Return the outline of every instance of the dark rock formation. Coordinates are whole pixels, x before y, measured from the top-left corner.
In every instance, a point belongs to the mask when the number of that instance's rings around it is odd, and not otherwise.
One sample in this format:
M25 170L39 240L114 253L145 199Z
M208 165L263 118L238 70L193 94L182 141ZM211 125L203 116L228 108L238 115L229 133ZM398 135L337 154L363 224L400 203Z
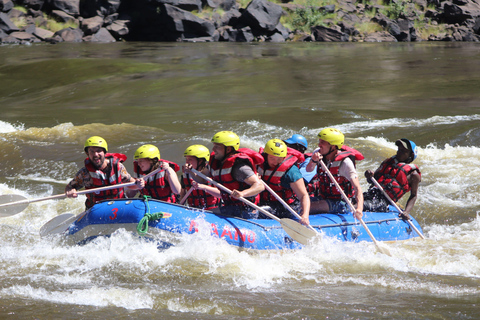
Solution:
M480 0L392 0L381 2L365 3L353 0L339 0L321 7L310 7L309 14L324 17L318 25L310 25L302 30L290 30L280 23L282 15L297 14L296 10L303 7L289 0L280 0L278 4L265 0L253 0L244 8L239 8L236 0L0 0L0 42L5 43L27 43L46 41L50 43L90 41L96 42L131 41L181 41L196 42L217 41L240 42L265 41L279 42L288 41L314 41L335 42L358 41L372 42L385 41L480 41ZM54 32L48 30L52 18L65 25L64 29ZM422 25L438 31L426 36ZM361 26L366 24L375 25L366 32Z

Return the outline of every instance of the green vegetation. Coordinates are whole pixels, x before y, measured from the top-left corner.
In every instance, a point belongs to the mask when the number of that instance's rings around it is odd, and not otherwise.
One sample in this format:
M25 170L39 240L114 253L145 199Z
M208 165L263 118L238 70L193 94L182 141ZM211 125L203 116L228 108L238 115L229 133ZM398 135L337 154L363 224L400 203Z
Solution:
M407 15L406 1L402 1L400 2L391 2L391 4L386 6L386 7L383 13L389 18L394 20Z
M215 13L219 15L220 16L222 16L225 12L223 9L219 8L213 8L206 6L204 7L203 7L201 12L199 12L196 10L192 11L191 13L200 18L205 19L212 19L212 18Z
M360 33L358 39L368 34L385 30L380 24L370 21L378 12L393 20L404 17L414 17L414 24L418 38L426 40L430 37L451 33L451 30L447 30L444 25L432 21L424 15L426 10L436 10L435 6L431 2L425 7L409 0L360 0L346 5L338 0L294 0L290 2L286 0L269 0L282 6L285 13L281 18L280 22L289 29L298 33L310 34L312 27L318 26L333 27L343 20L345 14L357 16L363 22L354 22L353 27ZM35 25L54 32L70 27L78 29L78 23L71 22L65 23L57 21L44 13L43 18L35 18ZM191 12L202 19L212 19L214 15L223 16L224 10L216 8L204 7L201 12ZM27 25L25 18L11 19L17 27L21 28ZM247 7L251 0L237 0L238 7L243 9ZM323 8L328 5L335 5L335 13L329 13ZM17 5L14 9L27 13L27 9ZM351 6L355 6L353 11Z
M292 9L284 8L289 14L282 17L281 23L288 28L294 30L298 30L309 33L312 27L321 25L322 26L327 26L326 20L331 21L336 20L336 15L333 13L328 13L320 7L322 7L330 3L325 0L298 0L291 3L293 4Z
M73 28L77 28L79 27L78 23L72 22L74 21L65 23L56 21L55 19L49 16L44 13L43 16L44 19L35 19L35 25L50 31L55 32L69 27ZM12 19L12 22L19 28L25 27L27 24L26 18L21 17L20 18ZM27 8L20 6L15 6L14 9L18 10L26 14L27 12Z
M17 18L13 18L12 21L15 25L19 28L25 27L27 24L27 22L25 18L21 17ZM25 14L27 13L27 9L23 7L19 6L15 6L14 9L16 9L24 13Z
M66 22L68 23L59 22L51 18L47 17L46 16L47 22L46 27L44 27L44 28L53 32L56 32L66 28L78 28L79 26L77 23L73 22Z
M376 32L383 31L383 27L376 23L372 22L366 22L368 23L364 23L356 25L356 29L362 34L368 34Z
M445 34L449 33L445 27L445 25L432 25L427 24L423 21L419 20L420 21L415 21L414 26L417 32L417 36L421 39L426 40L431 36L437 36L441 34Z

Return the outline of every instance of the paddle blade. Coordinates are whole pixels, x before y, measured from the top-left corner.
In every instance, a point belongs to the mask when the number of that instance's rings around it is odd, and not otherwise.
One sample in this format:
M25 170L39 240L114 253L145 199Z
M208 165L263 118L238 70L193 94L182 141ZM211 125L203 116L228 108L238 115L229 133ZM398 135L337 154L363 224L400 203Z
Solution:
M6 195L1 195L0 198L0 205L5 205L1 207L0 208L0 217L7 217L21 212L27 208L29 203L28 202L18 203L15 202L24 201L28 199L20 195L12 194L8 194ZM12 202L11 206L7 203L9 203Z
M379 252L389 256L392 256L392 254L391 254L389 249L385 246L377 242L375 243L377 248L377 249Z
M76 216L70 213L66 213L55 217L42 226L40 230L40 236L43 237L53 234L56 234L64 232L70 225L72 223L76 220Z
M318 234L314 230L310 229L296 221L287 218L283 218L279 220L281 224L286 233L293 239L298 242L304 245L307 245L310 239L314 238Z

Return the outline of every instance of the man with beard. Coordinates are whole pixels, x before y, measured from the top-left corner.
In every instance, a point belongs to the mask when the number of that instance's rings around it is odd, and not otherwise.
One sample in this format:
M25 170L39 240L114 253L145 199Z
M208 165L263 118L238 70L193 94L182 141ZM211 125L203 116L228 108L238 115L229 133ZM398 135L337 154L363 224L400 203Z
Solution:
M85 160L85 166L77 172L75 178L68 183L65 189L65 193L67 197L78 197L77 190L82 188L89 189L124 183L135 182L135 184L127 188L134 190L142 189L145 185L144 179L134 179L127 171L122 163L127 158L123 155L119 154L109 154L107 142L102 138L98 136L94 136L87 139L84 146L84 150L88 157ZM92 207L95 203L107 199L112 199L125 198L123 187L99 192L86 193L87 199L85 203L87 209Z
M232 191L231 195L223 191L216 192L206 191L213 195L222 199L222 205L218 209L222 214L235 216L245 218L254 218L258 217L258 213L238 199L241 198L246 198L257 205L259 199L258 194L266 189L257 174L256 169L256 165L263 162L263 158L258 152L245 148L239 148L240 140L236 134L230 131L222 131L215 134L212 139L213 145L212 151L214 156L210 158L210 169L213 180L223 185Z

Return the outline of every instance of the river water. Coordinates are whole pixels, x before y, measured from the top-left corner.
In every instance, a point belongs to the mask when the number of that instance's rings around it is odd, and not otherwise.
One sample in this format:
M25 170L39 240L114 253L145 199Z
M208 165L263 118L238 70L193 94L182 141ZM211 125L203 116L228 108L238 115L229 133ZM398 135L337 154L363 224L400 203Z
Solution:
M404 137L415 141L420 150L416 162L423 172L419 195L413 214L425 232L426 239L388 244L392 257L376 252L372 243L339 243L329 239L297 251L269 252L242 252L205 232L183 237L178 245L160 252L155 245L120 230L108 239L100 239L83 246L67 246L59 238L40 239L39 228L58 214L82 212L84 198L42 201L30 204L25 211L0 220L0 318L163 319L477 319L480 301L480 72L480 45L472 43L331 44L319 43L257 44L112 43L0 46L0 194L17 194L33 199L62 193L65 185L82 165L84 139L97 134L107 139L110 151L128 154L127 169L131 170L134 150L145 142L157 145L163 158L182 164L185 147L198 142L211 148L210 139L216 131L233 130L241 137L241 147L258 148L271 138L285 139L297 132L307 137L310 151L315 148L317 134L323 127L337 127L345 133L347 144L361 151L366 159L358 163L362 188L368 188L362 172L376 168L383 159L395 154L395 140Z

